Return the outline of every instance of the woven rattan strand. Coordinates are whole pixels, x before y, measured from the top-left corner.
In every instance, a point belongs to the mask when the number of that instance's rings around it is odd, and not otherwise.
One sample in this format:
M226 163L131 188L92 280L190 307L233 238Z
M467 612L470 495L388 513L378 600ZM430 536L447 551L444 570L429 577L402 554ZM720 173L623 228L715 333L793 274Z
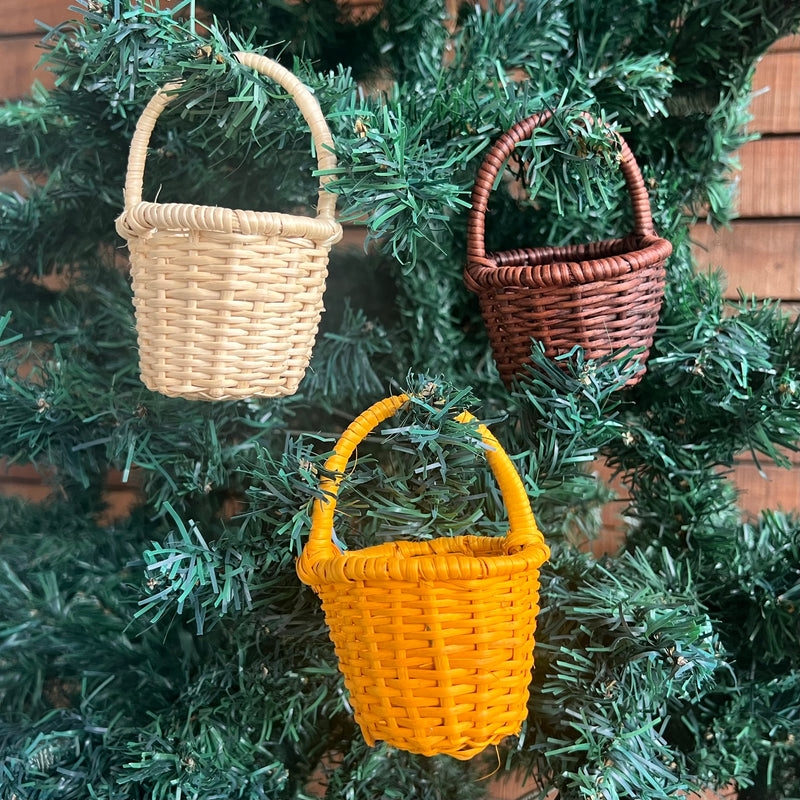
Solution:
M626 142L617 134L609 132L621 145L619 160L633 208L634 232L623 238L562 247L525 248L487 254L484 237L488 201L495 179L519 142L532 138L535 129L552 116L547 110L519 122L501 136L485 158L476 176L467 226L467 261L464 277L467 287L477 294L498 371L508 387L529 363L533 338L543 344L546 357L554 358L568 354L576 345L583 348L587 360L639 351L634 360L641 367L626 383L633 386L643 377L663 297L665 277L664 263L672 250L671 244L654 233L648 194L637 164ZM564 369L569 366L562 358L555 362Z
M129 244L141 377L147 387L168 396L202 400L221 400L294 394L307 368L321 317L329 252L343 232L335 217L335 195L323 189L331 175L321 176L316 218L190 204L142 202L143 177L149 139L159 115L174 96L181 83L167 84L152 98L139 119L131 144L125 190L125 209L117 221L117 230ZM261 55L236 52L238 62L271 78L287 90L311 129L320 171L336 167L332 137L315 97L291 72Z
M351 454L367 434L406 403L408 395L400 395L378 402L348 426L325 465L326 478L319 485L327 499L314 503L310 536L296 567L300 578L319 594L356 720L370 746L380 739L402 749L429 756L444 753L465 760L518 731L526 715L538 607L539 569L550 554L536 525L522 481L497 439L482 425L478 426L488 461L504 497L509 519L509 533L503 538L464 536L417 542L389 542L355 552L342 552L332 541L336 497ZM475 419L465 411L458 418L462 423Z

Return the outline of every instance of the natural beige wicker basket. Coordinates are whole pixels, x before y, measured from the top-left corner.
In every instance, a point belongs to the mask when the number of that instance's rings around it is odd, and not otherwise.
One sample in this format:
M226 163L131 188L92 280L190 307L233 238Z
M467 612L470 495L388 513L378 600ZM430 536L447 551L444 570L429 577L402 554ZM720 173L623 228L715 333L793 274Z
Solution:
M185 204L142 202L143 175L149 138L157 119L181 83L165 85L150 101L138 121L131 145L125 187L125 208L115 226L129 244L141 377L148 388L171 397L206 400L220 400L288 395L296 391L309 362L323 306L329 249L343 235L335 217L335 195L323 190L331 175L321 176L316 217ZM236 52L237 61L273 79L288 92L310 126L320 171L336 166L332 137L316 99L297 77L274 61L253 53Z

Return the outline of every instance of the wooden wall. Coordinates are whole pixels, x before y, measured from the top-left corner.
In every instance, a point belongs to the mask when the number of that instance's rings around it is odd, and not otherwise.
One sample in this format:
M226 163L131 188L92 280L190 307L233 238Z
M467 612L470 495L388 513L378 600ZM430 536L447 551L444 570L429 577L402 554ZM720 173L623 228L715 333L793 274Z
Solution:
M66 0L5 0L3 12L0 16L0 98L14 98L22 96L31 85L34 69L42 52L35 46L43 34L37 29L35 21L40 20L52 24L56 24L68 15L64 13L69 4ZM40 70L36 77L46 85L51 86L53 82L52 76Z
M794 316L800 312L800 35L780 40L763 58L756 69L751 129L760 132L761 138L744 146L739 153L741 166L737 207L738 217L729 228L715 232L702 222L693 228L692 235L696 242L695 253L699 266L723 266L727 275L726 297L736 299L740 288L749 297L780 299ZM766 464L761 475L751 459L742 457L737 466L736 481L742 492L742 507L755 514L762 508L800 509L800 455L789 454L794 465L791 471Z
M699 262L725 265L728 276L728 296L735 297L737 286L759 297L771 297L795 304L800 298L800 36L780 40L759 63L754 84L754 99L750 109L754 117L751 128L762 134L760 140L744 145L739 154L741 168L737 209L739 216L730 229L715 233L708 225L695 226L694 237L698 243L697 254Z
M756 73L752 128L762 134L760 139L745 146L740 153L738 217L730 229L716 231L702 222L692 229L699 266L724 266L728 280L727 297L736 298L739 287L750 296L781 299L795 314L800 308L800 36L780 40L761 61ZM42 69L33 70L43 51L37 47L43 34L36 21L54 25L71 17L70 0L5 0L0 26L0 99L23 97L34 78L49 87L53 85L53 75ZM764 508L800 509L800 458L794 453L792 471L766 464L761 474L747 457L737 465L736 480L742 492L742 506L753 514ZM0 470L0 492L16 491L39 496L45 491L29 468L12 468L8 471ZM0 176L0 188L15 188L18 180L12 175ZM373 0L357 0L367 6ZM113 501L120 504L122 498L114 496Z

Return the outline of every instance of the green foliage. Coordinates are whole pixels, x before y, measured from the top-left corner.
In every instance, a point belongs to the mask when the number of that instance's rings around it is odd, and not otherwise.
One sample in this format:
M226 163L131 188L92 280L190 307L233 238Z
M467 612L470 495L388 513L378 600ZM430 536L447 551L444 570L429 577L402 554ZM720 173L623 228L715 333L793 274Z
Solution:
M765 511L756 522L743 524L728 532L730 556L712 563L710 548L696 551L692 559L697 565L698 595L704 598L725 652L736 655L730 675L696 707L689 707L672 723L675 737L690 737L696 748L692 756L700 768L698 773L718 776L717 780L736 779L745 798L787 798L796 796L798 756L800 752L800 716L796 702L800 678L800 652L790 644L798 638L798 610L796 601L800 587L800 525L797 516Z
M325 797L330 800L341 798L348 800L372 800L378 796L383 800L445 800L452 795L454 787L458 787L458 796L464 800L477 800L484 796L484 787L469 764L444 756L421 759L381 744L374 748L368 748L362 740L354 739L349 750L336 758L337 768L328 775Z
M80 18L45 30L43 64L57 85L0 108L0 169L20 169L32 177L19 194L0 193L0 456L39 467L54 489L45 504L0 501L0 795L23 798L308 798L312 775L322 773L331 799L483 797L496 764L530 770L562 800L656 798L736 780L742 800L789 800L798 781L797 515L766 511L757 521L742 520L726 471L744 454L783 465L800 440L799 327L777 304L724 300L717 265L693 265L685 229L702 207L715 225L730 218L734 151L747 140L749 86L755 61L775 39L798 28L799 10L779 0L639 3L560 0L461 6L450 20L441 0L386 0L373 16L351 18L326 0L207 2L214 19L200 22L190 1L171 10L122 0L99 0L73 10ZM470 763L366 747L354 723L319 604L294 574L327 456L344 427L371 402L402 390L416 398L362 442L343 479L334 535L350 549L391 538L506 532L505 507L472 426L453 419L465 407L490 424L522 476L554 555L542 571L542 604L528 722L521 735ZM200 404L153 395L138 380L131 297L115 231L134 123L157 87L179 78L184 82L153 132L145 176L146 199L308 212L319 182L308 128L286 92L237 63L233 52L256 48L288 66L313 90L332 128L338 161L331 184L342 216L363 227L368 244L363 254L334 248L321 332L300 392L282 399ZM644 380L623 390L635 366L629 356L589 362L578 348L557 369L532 342L532 367L508 393L498 379L476 303L461 281L470 190L489 144L515 121L546 107L554 117L516 150L491 196L486 229L490 249L581 242L618 236L630 227L631 212L604 123L626 136L643 171L657 228L674 243L666 298ZM629 489L626 541L618 559L596 560L584 553L613 494L593 472L597 460L608 462ZM139 505L123 522L101 522L108 469L139 486Z
M310 366L308 385L310 395L338 398L355 406L360 398L373 396L381 392L383 385L376 368L379 355L392 353L392 344L384 327L377 321L369 320L362 310L353 311L348 302L338 331L323 331L315 347L314 358Z
M713 448L719 464L730 465L735 454L744 449L788 465L778 448L793 446L800 436L797 416L790 410L797 391L796 376L800 362L799 327L777 305L744 299L733 307L722 299L720 283L712 276L702 274L681 285L681 294L670 306L662 323L666 335L651 363L654 377L663 390L660 417L665 429L680 425L682 437L691 442L706 438L706 449Z
M165 507L177 523L180 539L170 535L165 546L153 542L151 548L143 553L149 577L148 585L155 592L139 603L143 606L136 616L153 611L156 604L161 605L150 619L156 623L171 604L161 602L173 596L177 614L182 614L188 600L193 610L198 631L203 632L207 611L217 608L220 617L232 610L239 611L253 607L247 580L252 577L253 565L240 553L232 548L222 551L218 542L212 550L192 520L189 529L166 502Z
M725 622L724 639L727 650L738 652L740 669L746 671L748 660L761 666L772 665L775 670L800 668L800 653L785 648L785 644L798 634L798 602L800 598L800 521L796 514L788 516L766 510L757 523L747 523L736 529L735 541L738 559L717 566L714 580L707 580L708 602L713 602L712 585L728 586L730 594L738 603L717 608L716 616Z
M716 649L711 621L694 595L691 575L665 552L650 560L640 552L601 562L571 552L555 552L552 569L543 571L542 606L535 653L537 660L530 702L531 714L519 747L517 757L538 775L547 775L545 786L555 786L568 797L590 796L597 791L610 798L626 798L636 792L663 799L690 787L680 750L666 733L668 719L680 703L701 701L722 665Z

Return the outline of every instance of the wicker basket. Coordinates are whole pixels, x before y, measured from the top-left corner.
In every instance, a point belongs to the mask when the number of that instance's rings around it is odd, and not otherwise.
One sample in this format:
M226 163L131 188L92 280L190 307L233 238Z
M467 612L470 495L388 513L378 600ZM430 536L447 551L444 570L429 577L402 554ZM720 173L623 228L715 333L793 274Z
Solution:
M350 455L367 434L409 400L405 394L380 401L357 418L343 434L325 468L339 477L320 482L328 500L314 503L310 538L296 566L300 578L319 594L356 720L370 746L380 739L399 748L428 756L443 753L465 760L520 729L526 715L538 604L539 569L550 553L536 525L527 495L517 472L495 437L483 425L479 427L490 465L506 501L510 528L506 537L463 536L416 542L399 540L343 554L331 540L338 487ZM463 423L474 418L465 411L457 418Z
M320 179L317 218L206 206L142 201L143 174L149 138L157 119L180 83L167 84L152 98L139 119L131 144L125 190L125 208L115 226L129 244L141 377L147 387L171 397L206 400L219 400L294 394L308 364L320 320L330 246L341 238L342 230L335 218L335 195L323 191L328 175ZM336 166L331 135L315 97L293 74L271 60L253 53L236 53L239 61L276 81L287 90L310 126L320 170Z
M530 361L532 338L542 342L547 358L566 355L577 345L584 349L587 360L641 349L636 359L641 367L625 385L632 385L641 380L658 319L665 284L664 262L673 249L668 241L657 236L653 228L648 195L635 159L625 141L614 133L621 146L620 165L633 206L634 231L623 238L562 247L547 247L486 253L484 237L488 199L497 176L518 143L532 138L535 129L552 115L548 110L519 122L503 134L488 153L476 176L468 219L465 282L469 289L477 294L498 370L507 387Z

